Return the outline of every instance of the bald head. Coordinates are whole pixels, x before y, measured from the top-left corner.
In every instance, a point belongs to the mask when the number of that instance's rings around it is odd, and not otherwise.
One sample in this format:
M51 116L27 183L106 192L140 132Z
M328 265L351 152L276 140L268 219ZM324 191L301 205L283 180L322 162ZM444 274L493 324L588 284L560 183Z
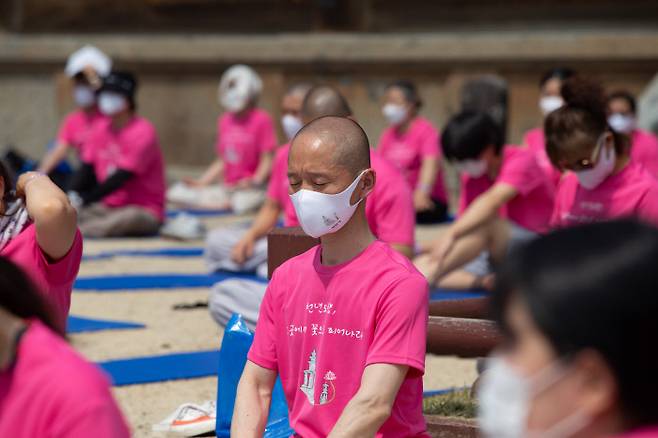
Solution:
M301 115L304 122L308 123L318 118L326 116L348 117L353 114L346 100L337 89L327 85L319 85L310 89L306 95L303 103Z
M307 148L311 153L318 152L325 154L329 160L326 164L330 167L337 167L346 169L354 176L366 169L370 168L370 150L368 138L363 129L354 121L345 117L325 116L314 120L302 128L294 140L292 146L294 148Z

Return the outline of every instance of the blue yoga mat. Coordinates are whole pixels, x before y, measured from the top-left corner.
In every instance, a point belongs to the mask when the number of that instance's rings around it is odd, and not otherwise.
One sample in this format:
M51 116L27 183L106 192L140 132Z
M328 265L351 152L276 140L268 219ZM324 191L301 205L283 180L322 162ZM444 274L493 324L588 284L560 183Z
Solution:
M87 291L111 292L131 290L164 289L187 288L207 288L212 286L217 282L232 278L245 279L266 283L267 280L250 273L219 272L214 274L154 274L116 275L92 277L81 277L77 279L74 285L74 290L82 292Z
M97 319L69 315L67 322L67 332L68 334L106 330L124 329L145 328L143 324L129 322Z
M204 209L203 209L170 209L172 210L167 210L166 215L168 218L172 218L182 213L198 217L209 217L222 216L232 214L231 210Z
M198 257L203 255L204 249L199 247L181 248L171 247L173 248L164 248L140 250L124 250L104 251L96 254L92 254L83 256L84 261L102 260L120 256L127 257Z
M216 375L219 367L219 352L218 350L185 353L181 353L106 361L97 364L111 377L114 386L121 386L135 384L141 384L173 380L197 378Z
M455 300L471 298L477 298L487 296L489 292L483 291L466 291L446 289L441 289L437 288L430 291L430 301Z

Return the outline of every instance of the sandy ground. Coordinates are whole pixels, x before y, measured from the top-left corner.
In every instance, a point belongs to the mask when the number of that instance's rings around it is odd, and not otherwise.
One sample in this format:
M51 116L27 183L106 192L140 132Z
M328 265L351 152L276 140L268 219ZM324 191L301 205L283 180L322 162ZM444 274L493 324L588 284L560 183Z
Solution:
M78 292L73 293L71 313L76 315L138 322L146 325L146 329L109 331L70 335L71 344L90 360L97 361L150 355L213 349L220 346L222 331L209 316L207 309L173 310L175 304L207 300L207 291L202 289L177 289L110 293ZM163 419L180 404L187 402L202 402L216 397L217 378L204 378L115 388L114 393L137 438L158 437L163 434L151 432L151 425ZM139 273L201 273L206 271L202 258L117 257L110 259L83 261L80 276ZM475 361L427 355L425 388L429 390L468 385L476 378ZM164 247L202 247L203 242L179 242L157 238L147 239L126 239L86 240L84 254L94 254L113 249L148 249ZM209 229L249 219L244 217L222 217L204 220ZM437 236L439 231L434 227L418 227L417 240L426 241Z

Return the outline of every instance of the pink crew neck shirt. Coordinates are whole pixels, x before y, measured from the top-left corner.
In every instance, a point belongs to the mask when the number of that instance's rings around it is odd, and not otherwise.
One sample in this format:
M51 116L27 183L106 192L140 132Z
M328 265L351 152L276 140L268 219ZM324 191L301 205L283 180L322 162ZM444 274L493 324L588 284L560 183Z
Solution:
M407 181L412 190L417 190L419 183L422 161L427 158L436 158L441 159L440 139L438 130L426 119L422 117L416 117L411 123L407 131L402 133L394 126L390 126L384 130L380 138L377 152L400 170ZM443 173L439 169L431 195L432 199L446 203L447 199Z
M545 138L543 128L537 127L527 132L524 137L524 143L529 149L535 153L535 157L540 168L554 184L555 188L559 184L562 174L558 169L553 166L547 154L546 149Z
M71 248L65 256L55 262L51 262L39 246L36 236L36 230L34 224L29 224L20 234L14 238L0 251L0 255L7 258L22 269L41 293L45 296L54 309L59 327L65 328L70 306L73 285L78 273L82 257L83 247L82 235L77 231Z
M391 415L375 436L380 437L428 437L422 411L423 381L428 312L428 284L409 260L380 241L376 241L351 261L335 266L321 265L321 247L317 246L303 254L288 261L276 270L265 294L261 307L253 344L247 358L259 366L277 371L282 381L290 412L291 427L303 438L326 437L333 428L345 407L359 389L364 368L372 364L392 364L408 366L409 370L396 397Z
M268 113L261 109L255 108L242 117L230 112L223 113L218 120L218 136L216 144L217 153L224 163L224 181L227 186L232 186L243 180L252 178L256 172L263 153L273 151L277 145L275 129L271 118Z
M151 213L160 220L164 220L165 198L166 183L165 179L164 162L156 131L152 124L147 120L139 116L134 116L128 123L119 130L112 129L110 120L97 124L88 141L89 147L85 147L83 161L93 165L96 177L99 183L103 182L119 169L131 172L135 175L118 189L105 197L102 201L107 207L118 207L135 206L143 208Z
M400 173L394 166L374 152L371 152L371 164L377 175L377 180L374 190L366 200L366 216L372 232L379 239L387 243L413 246L415 241L415 213L413 205L413 194ZM267 193L268 198L278 203L284 211L284 226L300 226L295 210L289 195L290 190L287 172L290 144L285 144L276 153Z
M538 233L544 233L548 231L550 218L554 203L555 189L551 180L539 167L534 153L527 148L509 145L504 147L502 152L503 156L501 167L498 176L492 181L486 174L476 179L465 174L461 175L461 189L459 203L459 213L462 214L474 199L491 188L495 184L501 183L511 185L519 194L500 209L499 215L528 230Z
M631 133L631 152L630 150L631 159L636 163L641 165L653 176L658 177L658 138L653 134L649 132L637 129Z
M96 109L88 113L80 109L71 113L65 118L60 127L57 137L58 142L66 144L76 149L79 154L81 154L83 145L86 143L93 128L97 123L108 119Z
M637 163L631 162L618 173L609 177L591 191L580 186L576 173L569 172L565 175L558 189L555 205L551 220L551 227L560 228L626 217L634 217L648 222L654 225L658 225L658 180Z
M0 372L0 436L15 438L47 437L52 438L126 438L130 436L129 429L110 392L108 380L97 367L85 361L63 340L38 321L31 321L27 330L20 339L14 365L8 369Z

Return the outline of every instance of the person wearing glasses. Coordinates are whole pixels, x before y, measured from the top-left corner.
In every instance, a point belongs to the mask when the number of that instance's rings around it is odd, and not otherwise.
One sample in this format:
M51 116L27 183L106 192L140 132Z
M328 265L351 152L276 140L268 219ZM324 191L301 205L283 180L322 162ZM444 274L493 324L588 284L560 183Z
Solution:
M573 78L565 82L560 91L566 104L548 115L545 122L545 131L548 156L555 167L567 172L559 185L551 221L551 228L560 228L623 217L633 217L658 225L658 181L642 165L631 160L627 138L611 128L607 120L605 93L600 85L587 79Z

